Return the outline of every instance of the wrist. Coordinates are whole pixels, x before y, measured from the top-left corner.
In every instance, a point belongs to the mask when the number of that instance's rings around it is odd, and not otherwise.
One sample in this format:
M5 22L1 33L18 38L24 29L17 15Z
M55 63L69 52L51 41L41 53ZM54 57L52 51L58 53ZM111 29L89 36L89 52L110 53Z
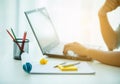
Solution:
M102 15L102 17L107 15L107 12L101 9L100 9L98 13L98 16L101 17Z
M87 56L89 56L89 49L87 47L86 52Z

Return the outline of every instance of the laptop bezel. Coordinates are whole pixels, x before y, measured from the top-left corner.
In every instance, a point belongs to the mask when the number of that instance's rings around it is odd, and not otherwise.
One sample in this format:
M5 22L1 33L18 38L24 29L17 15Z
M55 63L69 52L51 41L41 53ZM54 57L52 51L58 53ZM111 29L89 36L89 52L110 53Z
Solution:
M59 44L60 42L60 41L57 34L55 30L55 28L51 19L48 13L46 8L44 7L42 8L37 8L32 10L26 11L24 13L30 26L30 28L31 28L37 42L39 47L43 54L44 55L49 54L47 52L53 47ZM47 47L49 46L49 48L45 48L46 49L45 52L43 48L42 48L37 36L35 31L28 16L28 14L34 13L37 12L42 12L40 11L45 10L47 13L47 17L48 17L51 24L55 33L56 37L56 39L50 44L54 44L55 45L48 45Z

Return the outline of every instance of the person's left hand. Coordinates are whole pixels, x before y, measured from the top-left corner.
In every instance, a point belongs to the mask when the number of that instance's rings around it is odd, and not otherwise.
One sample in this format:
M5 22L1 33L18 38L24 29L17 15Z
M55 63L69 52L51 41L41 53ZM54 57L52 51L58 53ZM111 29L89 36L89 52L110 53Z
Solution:
M100 9L98 13L100 15L105 15L105 14L114 10L118 7L120 6L120 0L106 0L104 4Z
M74 53L79 55L80 56L86 56L86 54L87 48L80 44L81 43L74 42L72 43L66 44L64 47L64 51L62 52L66 55L68 54L66 53L70 50L74 52Z

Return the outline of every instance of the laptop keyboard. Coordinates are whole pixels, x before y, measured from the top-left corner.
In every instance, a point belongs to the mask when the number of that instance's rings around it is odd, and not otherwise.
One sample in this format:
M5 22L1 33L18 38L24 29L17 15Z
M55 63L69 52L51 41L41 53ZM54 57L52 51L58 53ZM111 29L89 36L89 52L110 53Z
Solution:
M50 50L48 53L53 54L58 54L63 55L64 44L59 44L59 45Z

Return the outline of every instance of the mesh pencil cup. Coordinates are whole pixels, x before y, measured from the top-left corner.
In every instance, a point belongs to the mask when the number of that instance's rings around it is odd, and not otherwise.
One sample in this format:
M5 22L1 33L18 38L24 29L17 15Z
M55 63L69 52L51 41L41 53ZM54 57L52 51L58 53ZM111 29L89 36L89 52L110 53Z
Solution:
M20 47L22 47L23 41L22 38L17 38L15 43L15 41L13 41L13 57L14 57L14 59L21 60L21 54L22 54L22 52L18 46L17 43L20 45ZM23 47L23 51L28 53L29 52L29 40L27 39L24 41L24 47ZM17 42L17 43L16 43Z

